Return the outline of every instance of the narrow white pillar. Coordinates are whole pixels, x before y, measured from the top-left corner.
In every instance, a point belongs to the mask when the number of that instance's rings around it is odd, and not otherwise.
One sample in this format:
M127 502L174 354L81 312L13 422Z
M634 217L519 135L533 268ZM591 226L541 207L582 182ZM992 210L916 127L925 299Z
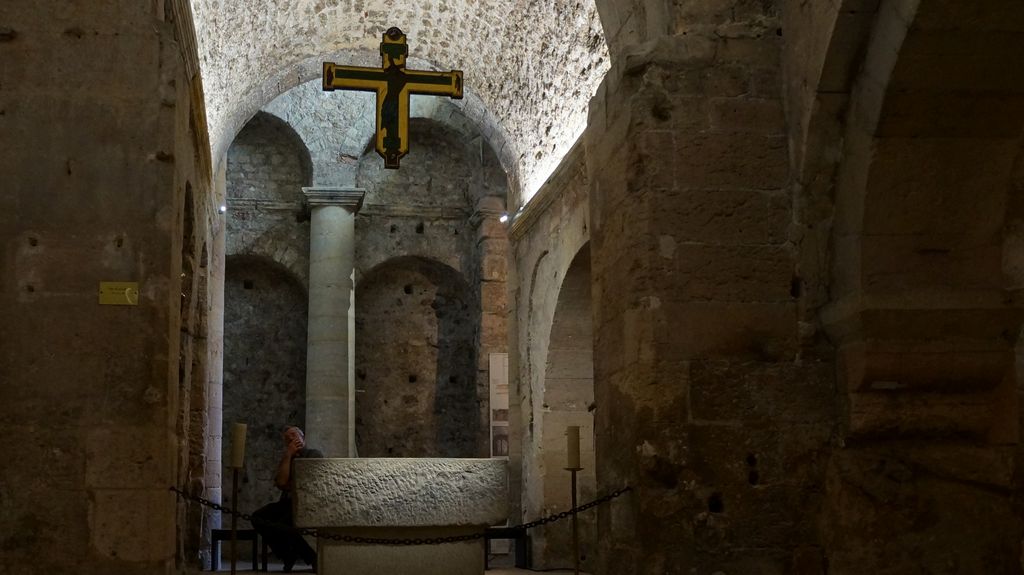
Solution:
M303 189L311 208L309 297L306 389L306 432L308 444L323 451L325 457L355 457L354 322L354 276L355 216L363 203L364 189L311 187Z

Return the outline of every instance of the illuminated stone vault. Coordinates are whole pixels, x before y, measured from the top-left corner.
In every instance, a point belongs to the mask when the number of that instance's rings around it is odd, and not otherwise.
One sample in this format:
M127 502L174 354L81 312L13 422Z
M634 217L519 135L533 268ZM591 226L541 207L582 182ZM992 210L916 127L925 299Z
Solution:
M378 46L383 31L395 25L408 34L412 67L442 70L464 69L467 98L460 103L466 116L477 122L508 171L513 190L522 204L539 188L585 129L589 101L609 66L607 45L593 0L514 0L429 0L394 2L374 0L192 0L198 38L213 157L221 158L235 135L253 114L280 94L297 85L319 77L323 59L361 65L379 65Z

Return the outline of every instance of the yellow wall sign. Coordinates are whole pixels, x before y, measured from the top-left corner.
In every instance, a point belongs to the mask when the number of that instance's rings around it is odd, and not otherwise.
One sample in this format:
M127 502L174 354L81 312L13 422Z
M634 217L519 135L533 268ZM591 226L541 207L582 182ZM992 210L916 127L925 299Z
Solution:
M139 299L139 286L138 282L101 282L99 288L99 305L138 305Z

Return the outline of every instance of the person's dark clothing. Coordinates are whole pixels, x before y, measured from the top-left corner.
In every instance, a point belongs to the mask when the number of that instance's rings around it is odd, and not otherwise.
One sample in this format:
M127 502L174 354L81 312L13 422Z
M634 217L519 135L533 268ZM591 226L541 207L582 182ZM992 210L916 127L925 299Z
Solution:
M293 455L287 488L283 490L278 501L265 505L253 513L252 525L266 542L276 556L281 559L288 571L298 558L315 567L317 555L315 551L300 534L277 525L294 527L294 516L292 494L294 487L294 459L299 458L320 458L324 456L318 449L304 448Z

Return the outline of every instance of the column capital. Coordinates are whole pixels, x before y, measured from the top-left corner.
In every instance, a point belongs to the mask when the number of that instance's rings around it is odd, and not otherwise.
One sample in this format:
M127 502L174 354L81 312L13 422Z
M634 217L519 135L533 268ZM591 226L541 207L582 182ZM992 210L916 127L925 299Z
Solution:
M346 187L319 187L303 187L302 189L311 207L328 206L328 205L345 207L353 214L357 213L362 206L365 195L365 190L360 188Z

